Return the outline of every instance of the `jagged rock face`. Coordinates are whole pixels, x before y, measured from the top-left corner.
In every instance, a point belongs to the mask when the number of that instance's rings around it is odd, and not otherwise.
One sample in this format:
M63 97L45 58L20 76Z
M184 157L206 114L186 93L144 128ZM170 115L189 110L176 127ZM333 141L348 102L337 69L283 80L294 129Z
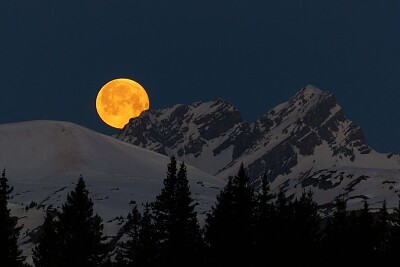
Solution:
M355 150L361 153L369 153L371 150L365 142L361 128L352 122L346 119L341 108L336 102L335 98L330 92L323 92L316 88L311 86L306 86L299 91L296 95L287 102L277 106L261 118L254 123L254 130L259 136L257 142L250 148L246 152L249 156L257 150L264 150L261 156L249 163L248 169L252 177L259 177L263 170L267 169L270 170L271 181L280 175L287 175L291 173L291 169L300 162L299 158L304 158L310 156L315 156L318 161L318 153L316 149L321 146L329 147L323 158L327 158L332 161L347 158L353 161L356 156Z
M167 155L173 155L186 162L223 179L235 174L242 162L245 166L256 187L259 185L261 177L267 172L272 188L295 193L303 188L311 187L320 193L332 190L339 194L351 194L353 188L372 175L365 175L371 167L379 169L400 169L400 157L396 154L385 155L377 153L366 144L361 128L345 117L342 109L337 103L332 93L308 85L303 88L288 101L278 105L251 124L242 119L237 109L229 103L220 99L205 103L197 102L190 105L177 105L167 109L147 111L138 118L130 121L119 135L118 139ZM327 171L338 172L340 177L333 181L335 176ZM353 171L361 169L366 171Z
M344 117L342 110L331 93L322 91L310 85L303 88L289 101L277 106L252 124L249 124L242 119L238 110L231 104L220 99L205 103L197 102L190 105L178 105L160 110L151 110L143 113L139 118L133 119L125 127L122 132L117 138L124 141L167 155L173 155L213 174L224 173L239 161L247 162L251 177L260 177L267 168L272 170L272 177L289 174L291 169L299 163L298 157L314 155L315 149L323 144L328 145L332 156L355 158L354 149L366 154L371 150L365 143L361 129L356 125ZM211 161L215 162L209 168L205 164ZM254 153L259 155L254 159Z
M140 117L133 119L124 128L122 133L116 138L169 156L174 155L188 162L196 162L201 161L200 165L204 168L209 161L220 157L223 152L230 150L229 155L223 155L226 164L241 155L243 151L247 148L248 142L249 125L242 119L238 110L231 104L218 98L217 100L205 103L197 102L190 105L176 105L172 107L160 110L150 110L143 113ZM211 173L218 172L219 165L215 166L211 166L206 170Z

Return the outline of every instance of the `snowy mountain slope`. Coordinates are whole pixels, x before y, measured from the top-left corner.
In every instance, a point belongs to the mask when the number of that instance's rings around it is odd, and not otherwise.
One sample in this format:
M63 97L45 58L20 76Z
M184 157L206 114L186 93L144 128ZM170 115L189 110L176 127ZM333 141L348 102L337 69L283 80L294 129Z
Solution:
M154 152L128 144L68 122L44 121L33 121L20 123L0 125L0 165L6 167L6 173L9 180L14 189L10 203L12 214L20 218L19 222L23 227L20 238L25 252L29 256L35 231L43 222L45 210L50 206L60 207L65 200L67 195L73 188L80 174L82 174L91 193L95 204L95 209L103 218L105 225L105 233L111 237L115 235L123 222L123 217L127 215L131 208L130 202L134 200L139 204L152 201L160 191L165 174L169 158ZM187 164L188 176L194 199L198 201L197 209L201 220L204 220L204 212L209 210L215 199L217 193L224 186L224 182Z
M362 199L382 199L388 195L396 195L399 185L400 156L396 154L382 154L375 151L367 145L360 127L345 117L342 108L337 103L333 94L327 91L323 91L311 85L307 85L286 102L278 105L253 123L247 123L241 117L238 110L232 105L220 99L205 103L197 102L191 105L178 105L161 110L149 110L136 119L132 119L124 128L117 138L167 155L174 155L205 171L224 179L236 172L243 162L256 187L267 169L271 185L274 190L284 190L290 193L298 193L305 188L312 188L320 205L328 204L340 193L353 200L355 206ZM343 177L334 182L325 181L330 175L321 175L334 170ZM384 189L386 179L394 180L389 191ZM390 197L389 205L398 205L396 200ZM363 180L361 176L367 176L368 183Z
M372 206L385 198L392 207L397 205L397 191L400 187L400 158L398 154L384 154L376 152L366 144L361 128L345 117L343 111L331 93L308 85L300 90L297 94L288 101L277 106L251 125L253 132L261 133L260 137L236 160L231 163L225 170L216 175L223 177L235 172L242 162L247 166L249 174L253 177L261 177L265 169L270 170L268 174L271 182L271 188L277 190L284 190L290 193L298 194L301 190L311 188L315 194L316 200L322 205L331 203L336 196L343 195L350 200L349 207L355 207L360 206L360 202L365 199L369 199ZM387 179L391 181L390 186L386 186Z
M146 111L139 117L130 121L123 131L117 138L126 142L130 143L167 155L174 155L199 168L212 174L217 173L224 166L230 163L235 156L241 154L242 143L247 143L245 134L249 128L248 124L244 122L240 115L238 110L231 104L218 98L217 100L205 103L196 102L191 105L176 105L166 109Z

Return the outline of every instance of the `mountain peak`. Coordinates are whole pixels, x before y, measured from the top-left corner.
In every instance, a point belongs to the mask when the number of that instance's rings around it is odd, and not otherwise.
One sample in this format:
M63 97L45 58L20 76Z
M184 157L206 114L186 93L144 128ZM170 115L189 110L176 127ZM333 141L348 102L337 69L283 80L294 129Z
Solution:
M303 187L314 188L317 198L323 202L331 202L331 197L342 191L350 197L358 197L363 192L354 190L357 187L364 189L365 177L371 173L371 167L377 169L380 176L382 170L393 169L396 176L400 167L400 158L377 153L370 148L365 141L361 128L345 117L342 109L331 92L321 90L309 84L300 89L291 99L278 105L251 124L243 120L235 106L222 99L217 99L205 102L196 102L190 105L184 105L158 111L152 111L152 120L140 121L134 125L130 125L116 138L169 156L173 155L186 162L220 178L225 179L237 171L242 162L246 167L246 171L256 187L268 169L268 178L274 190L288 190L293 193L301 191ZM326 196L328 189L331 193Z
M345 118L333 95L327 91L323 91L312 85L306 85L288 101L279 105L251 124L244 121L236 107L227 101L220 98L205 102L196 102L190 105L178 105L162 110L152 112L152 120L132 121L117 138L135 145L141 146L169 156L173 155L210 173L217 174L237 163L240 158L244 159L255 151L264 154L260 159L253 160L253 156L249 157L247 164L254 177L258 177L265 168L265 162L273 161L276 176L289 173L291 168L295 166L299 157L312 157L319 146L327 146L331 154L354 159L355 155L352 151L356 148L363 153L368 153L369 149L365 142L360 128ZM283 164L284 158L291 158L290 164ZM275 155L270 156L272 149L280 156L278 160Z
M217 98L208 102L212 103L221 104L225 104L232 105L230 102L222 98Z
M287 102L292 104L296 103L296 105L308 105L312 103L314 103L314 104L323 99L327 96L331 95L331 93L327 91L323 91L320 89L310 84L308 84L300 89L300 90Z
M187 106L190 108L195 109L201 106L202 107L206 108L205 112L206 110L206 113L208 109L213 108L224 107L232 110L237 108L233 105L233 104L226 100L221 98L217 98L212 100L203 102L201 101L197 101Z
M323 91L316 87L310 84L307 84L307 85L303 87L300 91L301 93L305 95L312 94L321 94Z

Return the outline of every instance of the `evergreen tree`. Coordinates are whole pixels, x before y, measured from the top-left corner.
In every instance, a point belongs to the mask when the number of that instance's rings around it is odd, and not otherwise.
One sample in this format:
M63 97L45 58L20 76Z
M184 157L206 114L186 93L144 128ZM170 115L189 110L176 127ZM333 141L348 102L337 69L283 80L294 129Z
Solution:
M341 263L344 259L348 259L352 257L351 252L352 251L351 244L352 236L351 238L350 224L346 201L343 197L336 197L335 202L336 208L333 214L332 218L329 218L325 233L323 252L324 256L324 262L329 266L336 266ZM339 257L332 257L332 255L339 255Z
M175 218L175 195L177 180L177 163L175 157L172 156L169 163L167 167L167 175L163 182L164 186L161 190L160 194L156 196L156 200L152 204L152 211L156 228L156 232L157 238L160 243L160 247L166 247L171 234Z
M62 206L62 210L59 216L60 225L59 230L61 240L62 260L59 266L63 266L67 267L74 266L97 267L102 263L105 257L105 245L103 242L102 229L103 231L102 219L97 215L93 215L93 203L90 197L82 176L80 176L77 184L74 190L68 194L66 203Z
M383 263L387 262L390 249L390 223L388 211L387 212L386 200L384 200L382 204L382 206L379 211L376 223L377 237L377 245L376 249L377 255L377 261Z
M318 262L318 252L320 237L320 226L321 220L316 202L313 199L313 193L310 189L309 191L303 191L300 199L296 199L293 204L294 220L290 228L293 229L292 235L293 249L291 254L297 263L302 266L317 266ZM307 254L307 258L302 257Z
M364 201L363 209L361 209L357 214L354 210L351 214L349 219L350 223L350 232L351 238L350 242L352 249L352 258L351 263L361 265L368 265L374 261L375 253L375 249L376 237L374 225L374 219L369 209L368 201Z
M345 239L347 235L348 231L348 217L347 204L345 199L343 198L336 198L336 209L333 214L332 223L331 221L332 230L334 230L336 239Z
M390 243L389 241L390 246L390 250L389 255L390 253L390 259L393 260L397 258L398 257L398 253L400 250L400 201L399 199L398 205L399 206L395 208L393 212L393 225L390 237Z
M8 180L4 169L1 176L0 181L0 266L11 267L16 267L25 266L24 263L25 258L21 256L22 252L18 247L17 243L21 227L16 227L17 220L10 215L10 209L8 209L8 202L9 196L14 189L8 185Z
M199 264L198 256L200 251L201 241L200 230L197 219L197 215L194 209L195 205L191 195L188 183L186 169L184 163L180 164L179 172L177 169L177 163L175 158L171 156L171 161L168 165L167 170L167 176L164 180L164 187L152 205L152 209L157 238L159 243L159 265L166 266L185 264L189 260L198 259L193 263Z
M256 196L255 216L254 220L255 226L254 237L255 243L256 253L260 255L266 251L270 251L273 249L274 245L272 241L273 233L273 229L272 224L275 212L275 207L273 201L274 196L270 192L270 185L266 174L263 175L260 191Z
M121 242L116 245L116 249L114 261L110 263L108 261L106 265L104 266L121 267L126 267L128 266L127 257L126 259L125 243Z
M260 219L265 219L271 216L272 211L274 207L272 200L273 200L274 196L270 191L270 183L268 182L268 178L266 174L263 175L260 191L256 196L256 202L257 206L256 210L259 214Z
M157 238L156 233L155 227L152 221L151 208L150 204L146 203L141 220L140 225L138 251L136 257L136 266L145 266L143 267L151 266L155 266L157 262L157 258L158 254L157 251L159 248L159 243Z
M128 217L128 240L120 245L117 252L115 267L129 267L133 266L137 267L144 266L155 266L155 253L158 248L158 245L155 239L154 232L154 228L151 221L150 209L150 205L146 203L143 215L141 215L137 208L136 203Z
M49 210L46 215L42 228L42 233L39 239L39 244L34 247L33 252L33 261L36 267L50 267L59 266L61 262L62 257L62 252L60 249L60 237L58 231L58 226L55 220L56 215L54 211Z
M234 177L230 177L227 184L217 197L216 205L212 209L206 220L206 239L209 245L210 257L214 260L210 264L216 266L235 266L248 264L251 259L250 255L254 248L253 231L255 205L254 193L249 182L249 178L245 172L243 163L238 172Z
M140 257L139 252L140 233L141 223L142 217L139 211L138 211L136 203L135 203L131 212L127 216L128 221L126 225L128 229L128 235L129 239L124 243L122 243L118 249L116 258L116 262L115 266L121 267L124 266L138 266L138 257Z
M294 221L294 209L293 203L290 198L287 197L283 191L280 191L275 202L275 211L272 218L272 224L271 226L273 230L270 237L272 245L271 250L271 264L274 265L279 264L284 256L284 253L289 253L293 251L295 245L293 237L294 237L293 221ZM291 258L286 258L286 261L293 259Z
M200 228L197 217L197 214L195 210L196 202L192 199L188 181L186 167L182 161L177 176L177 182L175 194L176 194L176 213L175 224L172 229L172 233L170 242L170 247L175 250L177 248L180 250L178 258L173 262L180 263L188 263L194 259L198 259L193 265L200 265L200 253L203 245L203 241L200 232Z
M138 255L139 247L140 235L141 215L139 211L138 210L136 205L135 204L131 212L128 217L128 221L129 220L131 224L130 229L128 233L130 238L127 242L128 250L127 249L128 255L128 266L135 266L136 259Z

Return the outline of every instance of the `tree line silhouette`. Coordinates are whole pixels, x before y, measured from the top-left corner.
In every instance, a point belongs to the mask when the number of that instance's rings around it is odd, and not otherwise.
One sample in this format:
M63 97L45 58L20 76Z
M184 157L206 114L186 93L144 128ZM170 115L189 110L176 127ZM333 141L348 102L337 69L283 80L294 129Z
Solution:
M171 157L161 191L152 203L145 203L141 213L135 203L124 227L126 234L125 240L115 244L107 243L103 233L103 226L101 217L94 213L93 204L81 175L74 189L68 195L60 210L48 209L42 226L39 233L39 238L33 250L33 264L37 267L76 266L97 267L166 266L235 266L256 264L264 266L295 264L302 266L336 266L340 264L372 265L389 263L397 259L397 253L400 248L400 205L389 214L385 200L378 212L372 214L365 200L363 209L348 211L344 197L336 197L334 213L330 216L322 218L311 191L303 191L300 197L286 196L283 191L274 196L271 192L265 175L260 188L256 193L242 164L236 176L229 177L227 184L219 194L215 204L207 215L204 227L200 227L195 209L196 203L191 196L185 164L178 164L175 158ZM11 216L8 206L9 197L12 191L4 170L0 179L0 266L11 267L28 267L26 260L17 244L20 229L15 218Z

